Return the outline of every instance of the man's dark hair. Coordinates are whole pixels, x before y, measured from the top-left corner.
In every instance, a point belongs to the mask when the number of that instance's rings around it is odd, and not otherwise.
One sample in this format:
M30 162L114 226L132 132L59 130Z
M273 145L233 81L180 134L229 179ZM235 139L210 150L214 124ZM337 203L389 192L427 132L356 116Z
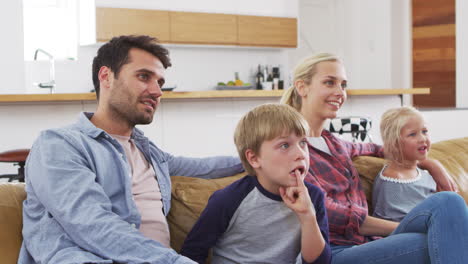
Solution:
M101 67L106 65L115 74L115 78L118 78L119 73L123 65L129 62L129 51L133 48L137 48L149 52L160 60L166 69L171 66L168 50L159 44L157 39L153 37L142 35L130 35L128 36L120 36L112 38L110 41L98 49L97 56L93 59L92 74L93 82L97 97L99 100L100 84L98 74Z

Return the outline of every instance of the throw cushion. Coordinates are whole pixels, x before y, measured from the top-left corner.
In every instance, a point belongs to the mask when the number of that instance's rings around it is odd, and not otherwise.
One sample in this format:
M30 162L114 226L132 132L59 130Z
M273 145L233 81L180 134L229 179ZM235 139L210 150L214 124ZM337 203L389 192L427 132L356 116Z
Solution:
M205 179L177 176L171 177L172 183L172 193L171 210L167 218L169 223L171 239L171 247L179 252L187 235L204 209L210 196L217 190L221 189L235 181L246 175L244 172L233 176L222 178L209 180Z

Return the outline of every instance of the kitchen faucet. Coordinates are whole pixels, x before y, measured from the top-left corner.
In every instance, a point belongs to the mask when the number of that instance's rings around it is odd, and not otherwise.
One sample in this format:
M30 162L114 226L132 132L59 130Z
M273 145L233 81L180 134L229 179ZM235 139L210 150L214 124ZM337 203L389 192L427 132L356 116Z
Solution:
M49 58L50 66L50 81L48 82L39 83L38 86L41 88L49 88L51 94L55 93L55 67L54 58L51 54L47 52L42 49L38 48L39 49L36 49L34 56L34 60L37 60L37 56L39 52L44 54L45 55Z

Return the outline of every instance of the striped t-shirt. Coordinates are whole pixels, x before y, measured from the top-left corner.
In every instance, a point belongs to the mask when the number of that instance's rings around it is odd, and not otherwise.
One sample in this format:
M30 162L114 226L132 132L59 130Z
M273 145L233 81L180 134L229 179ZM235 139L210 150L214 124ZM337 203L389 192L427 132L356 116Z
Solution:
M396 179L384 176L383 172L387 166L385 166L376 178L373 187L372 201L374 208L373 216L384 219L400 222L406 215L411 210L422 201L431 195L436 192L436 184L431 175L425 170L417 169L418 174L416 178L407 180Z
M294 212L286 206L279 195L271 193L262 187L255 176L247 176L216 192L210 198L207 205L196 224L188 235L180 253L200 263L205 263L209 250L213 249L212 264L251 263L293 263L304 261L300 256L301 244L301 227L298 219ZM330 263L331 253L328 243L328 225L326 211L324 204L324 194L315 186L306 182L310 197L316 211L316 219L326 244L321 254L313 263Z

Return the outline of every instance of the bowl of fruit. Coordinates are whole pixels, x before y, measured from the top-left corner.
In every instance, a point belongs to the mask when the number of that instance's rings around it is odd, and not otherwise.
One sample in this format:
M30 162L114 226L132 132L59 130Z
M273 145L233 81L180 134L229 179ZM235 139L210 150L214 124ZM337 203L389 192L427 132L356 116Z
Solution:
M253 86L249 83L244 82L238 78L238 74L236 71L235 77L235 81L233 81L231 80L226 83L224 82L218 82L216 86L216 90L246 90L253 89Z

